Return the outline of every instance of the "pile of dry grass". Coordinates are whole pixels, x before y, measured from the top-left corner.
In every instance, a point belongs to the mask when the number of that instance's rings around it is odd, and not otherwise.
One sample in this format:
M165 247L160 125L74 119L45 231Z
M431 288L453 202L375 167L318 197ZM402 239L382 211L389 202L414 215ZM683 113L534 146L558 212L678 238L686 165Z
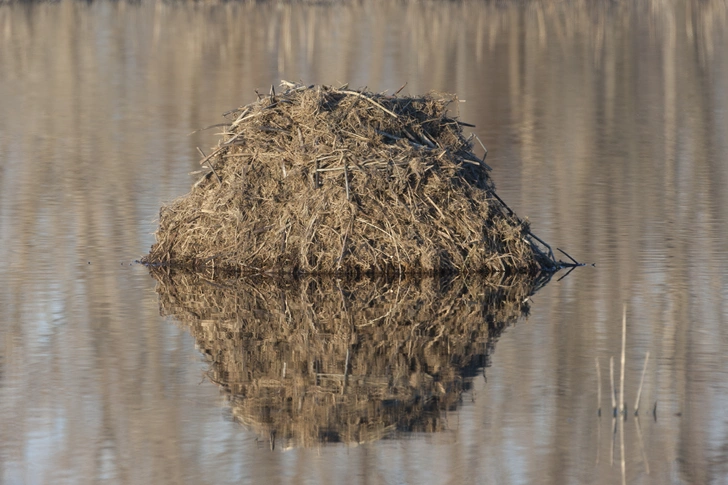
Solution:
M211 364L208 376L226 392L234 418L262 436L287 446L311 446L321 442L366 442L401 432L436 432L448 428L444 413L456 408L469 384L469 377L478 375L487 364L497 339L504 329L529 313L527 298L540 282L523 275L466 278L462 276L397 280L375 279L292 278L283 281L262 277L235 277L210 279L195 273L154 268L162 315L172 315L188 329Z
M209 171L187 195L162 208L156 241L144 263L221 268L245 273L258 272L326 274L427 274L459 272L535 272L557 268L551 251L541 250L526 225L497 197L484 160L473 154L471 140L463 136L462 123L448 115L448 105L456 98L432 94L416 97L401 97L323 86L285 85L284 93L261 96L257 102L230 112L220 145L201 161Z

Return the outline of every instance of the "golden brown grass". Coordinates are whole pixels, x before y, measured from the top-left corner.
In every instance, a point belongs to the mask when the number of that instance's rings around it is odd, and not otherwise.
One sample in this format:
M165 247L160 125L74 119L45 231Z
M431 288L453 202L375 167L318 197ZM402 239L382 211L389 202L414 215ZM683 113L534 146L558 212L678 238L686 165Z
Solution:
M284 93L261 96L256 102L230 112L219 146L202 160L209 172L183 197L160 209L160 227L146 263L219 268L245 273L266 272L294 274L437 274L457 272L535 272L556 267L552 256L540 250L526 225L496 196L486 163L473 153L471 139L463 136L462 123L448 114L448 105L457 98L433 93L417 97L402 97L324 86L285 85Z

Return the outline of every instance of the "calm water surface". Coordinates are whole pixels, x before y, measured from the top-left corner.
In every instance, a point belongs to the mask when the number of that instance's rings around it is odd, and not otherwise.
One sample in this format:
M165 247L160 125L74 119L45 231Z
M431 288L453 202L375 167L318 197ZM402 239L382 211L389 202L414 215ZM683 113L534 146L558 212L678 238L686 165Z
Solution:
M64 483L726 483L728 477L728 135L728 8L723 0L606 2L361 2L330 5L67 2L0 5L0 385L0 483ZM185 193L195 179L187 174L198 168L196 148L215 145L215 131L188 133L219 121L221 112L248 103L282 79L395 91L406 82L405 92L454 91L465 101L456 108L487 146L499 193L542 239L597 267L583 268L535 293L528 308L509 309L473 284L456 295L424 285L385 288L373 309L356 306L369 287L345 292L333 287L234 290L153 278L133 261L149 250L159 205ZM607 381L610 356L619 361L622 308L627 305L626 400L632 410L646 353L650 351L638 420L631 415L613 435ZM319 320L313 330L300 302L311 297L310 308L331 309L339 291L359 326L357 348L381 349L380 356L367 360L342 331L340 311ZM424 332L398 336L408 312L425 318L430 308L433 321L446 321L444 339ZM601 364L603 417L598 418L596 358ZM290 391L292 400L273 399Z

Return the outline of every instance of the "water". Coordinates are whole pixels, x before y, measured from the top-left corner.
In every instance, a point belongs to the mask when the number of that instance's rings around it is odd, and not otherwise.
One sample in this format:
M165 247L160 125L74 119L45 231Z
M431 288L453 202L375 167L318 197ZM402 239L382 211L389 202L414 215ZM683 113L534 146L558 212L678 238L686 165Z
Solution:
M728 9L723 1L574 2L463 3L195 4L110 2L0 5L0 378L0 480L4 483L618 483L724 483L728 474L728 219L728 57ZM520 215L530 217L534 233L580 260L596 264L547 285L532 298L529 315L511 323L487 349L489 367L466 375L454 405L437 414L437 430L396 431L358 445L283 442L271 450L271 439L242 418L224 385L209 380L215 362L204 355L205 345L180 316L160 316L160 289L144 268L130 263L149 250L160 204L185 193L195 179L186 173L198 169L196 148L215 145L214 131L188 133L220 121L220 113L249 102L281 79L362 87L415 94L432 90L459 93L461 119L478 125L475 131L486 144L500 195ZM626 396L632 410L646 351L650 351L639 423L630 414L613 446L607 382L609 357L614 355L618 369L623 305L627 305ZM601 362L603 416L598 419L595 357ZM620 436L624 437L624 475L620 463Z

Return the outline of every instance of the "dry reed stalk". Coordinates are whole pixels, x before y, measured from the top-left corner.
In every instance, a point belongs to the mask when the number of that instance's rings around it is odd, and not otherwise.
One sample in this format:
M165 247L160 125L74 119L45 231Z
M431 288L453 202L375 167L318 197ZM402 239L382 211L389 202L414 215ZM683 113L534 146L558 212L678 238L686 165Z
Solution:
M622 334L621 359L620 384L619 401L619 410L620 414L625 414L626 418L626 413L624 395L625 363L626 365L626 303L623 307Z
M612 408L613 416L616 416L617 412L616 396L615 392L614 375L614 358L610 356L610 374L611 392L611 396Z
M601 416L601 373L599 359L595 357L596 369L597 373L598 389L598 416Z

